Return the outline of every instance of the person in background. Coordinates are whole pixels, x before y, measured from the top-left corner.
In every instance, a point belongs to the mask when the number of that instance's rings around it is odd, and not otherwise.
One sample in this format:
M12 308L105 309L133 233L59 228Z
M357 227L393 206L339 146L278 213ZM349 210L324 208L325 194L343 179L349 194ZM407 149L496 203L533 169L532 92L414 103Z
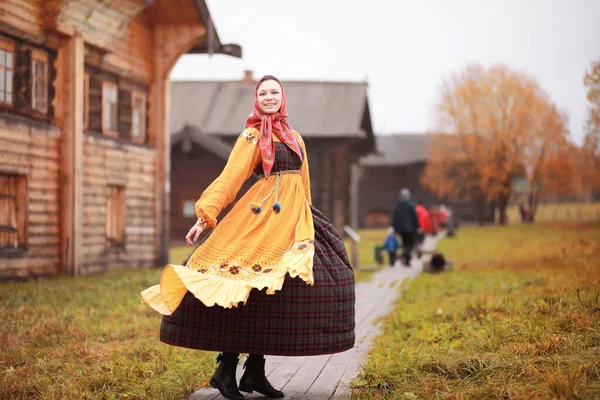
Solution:
M422 251L422 247L427 234L433 234L433 228L430 214L424 206L421 201L417 201L415 208L417 215L419 223L419 228L417 234L416 243L415 250L416 248L417 257L421 259Z
M454 236L456 232L457 227L453 218L453 213L451 209L443 204L440 205L440 210L444 216L445 219L444 224L445 229L446 228L447 232L447 236Z
M395 263L397 256L397 251L400 245L395 233L393 227L388 228L388 235L384 243L383 247L388 253L389 265L393 267Z
M403 251L402 254L402 261L404 266L410 266L411 255L415 244L416 234L419 228L419 223L414 204L410 200L410 191L404 187L400 192L400 200L396 205L392 214L392 218L391 225L396 233L402 238Z

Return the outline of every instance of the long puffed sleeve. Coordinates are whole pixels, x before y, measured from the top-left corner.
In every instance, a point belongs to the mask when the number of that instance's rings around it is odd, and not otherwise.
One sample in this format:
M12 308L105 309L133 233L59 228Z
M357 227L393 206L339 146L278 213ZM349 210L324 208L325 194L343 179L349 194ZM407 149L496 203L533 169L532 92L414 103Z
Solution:
M243 131L237 139L223 171L207 188L195 204L195 211L198 218L204 219L209 227L215 227L217 222L216 218L223 208L233 201L244 182L250 177L260 157L258 142L258 130L250 128Z
M305 143L301 137L298 133L294 131L295 134L304 154L304 158L303 163L301 169L301 174L306 200L312 205L311 193L310 184L310 175L309 170L308 157Z

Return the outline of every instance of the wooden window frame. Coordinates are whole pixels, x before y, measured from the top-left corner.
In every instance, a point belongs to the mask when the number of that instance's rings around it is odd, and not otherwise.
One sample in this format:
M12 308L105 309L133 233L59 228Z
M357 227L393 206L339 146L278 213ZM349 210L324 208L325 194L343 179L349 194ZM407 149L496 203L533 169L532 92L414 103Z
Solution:
M88 131L89 125L89 116L90 82L90 74L85 72L84 77L84 82L83 97L84 95L83 104L83 113L84 111L83 120L83 129Z
M122 185L114 185L110 184L107 188L106 211L106 245L108 248L125 246L125 187Z
M144 143L146 139L147 128L146 124L147 114L147 99L145 94L141 92L135 91L131 91L131 137L133 142L138 143ZM134 132L134 124L136 109L136 99L141 100L143 105L143 114L140 119L140 135L135 137Z
M0 186L0 255L10 253L20 252L27 250L28 228L28 192L27 175L4 173L0 173L0 181L5 182L13 181L5 186ZM7 187L10 184L12 188ZM10 218L10 221L5 220ZM8 243L13 241L13 244Z
M44 114L48 113L48 106L49 98L48 94L49 74L48 53L42 50L32 49L31 52L31 108L35 111ZM37 99L40 94L36 92L36 84L38 80L42 80L44 83L44 89L42 93L44 100L43 107L37 109L36 103ZM35 65L36 62L42 62L44 67L44 72L43 76L36 76Z
M0 50L3 50L4 52L11 53L12 57L12 65L10 69L3 65L0 66L4 71L4 76L6 80L6 72L10 70L12 77L10 81L11 92L11 101L9 102L0 99L0 104L7 106L12 106L14 101L14 85L15 63L15 56L16 58L15 49L15 43L11 40L0 37ZM7 81L5 80L4 84L4 91L3 96L6 92L6 85Z
M106 135L115 137L119 137L118 126L119 122L118 111L118 100L119 94L118 85L115 83L107 81L102 81L102 94L101 98L102 102L101 116L102 132ZM105 114L106 110L105 107L106 103L105 98L105 90L107 87L115 89L116 96L115 103L114 102L115 108L114 110L115 114L116 125L113 130L112 127L106 127L105 120Z

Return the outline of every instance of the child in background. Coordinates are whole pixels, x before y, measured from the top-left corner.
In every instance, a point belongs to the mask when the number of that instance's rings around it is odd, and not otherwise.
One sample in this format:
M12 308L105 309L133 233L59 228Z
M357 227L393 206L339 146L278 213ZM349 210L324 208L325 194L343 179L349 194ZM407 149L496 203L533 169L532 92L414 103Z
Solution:
M390 227L388 230L388 235L384 243L384 248L388 253L390 266L394 266L396 260L396 256L399 246L399 242L394 232L394 228Z

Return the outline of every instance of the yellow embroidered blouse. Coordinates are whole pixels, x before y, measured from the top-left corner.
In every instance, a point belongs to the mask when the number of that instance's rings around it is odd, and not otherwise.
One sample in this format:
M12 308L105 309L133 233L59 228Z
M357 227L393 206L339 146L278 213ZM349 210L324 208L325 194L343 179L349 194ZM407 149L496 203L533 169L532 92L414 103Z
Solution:
M282 288L286 274L303 279L308 284L313 285L312 265L314 253L314 231L311 209L310 181L306 147L300 135L294 132L305 155L300 173L274 174L255 183L217 226L217 216L236 196L243 183L251 176L254 169L261 161L257 129L249 128L240 133L222 173L204 192L195 205L197 216L205 220L209 227L216 227L206 241L193 252L186 266L168 264L161 275L160 283L141 292L143 301L162 314L169 315L173 313L188 290L207 306L217 305L228 308L236 306L241 302L246 302L252 289L266 289L270 295ZM277 193L282 212L277 214L270 206L264 207L257 215L250 210L250 204L268 198L265 204L272 204L273 190L278 179Z

